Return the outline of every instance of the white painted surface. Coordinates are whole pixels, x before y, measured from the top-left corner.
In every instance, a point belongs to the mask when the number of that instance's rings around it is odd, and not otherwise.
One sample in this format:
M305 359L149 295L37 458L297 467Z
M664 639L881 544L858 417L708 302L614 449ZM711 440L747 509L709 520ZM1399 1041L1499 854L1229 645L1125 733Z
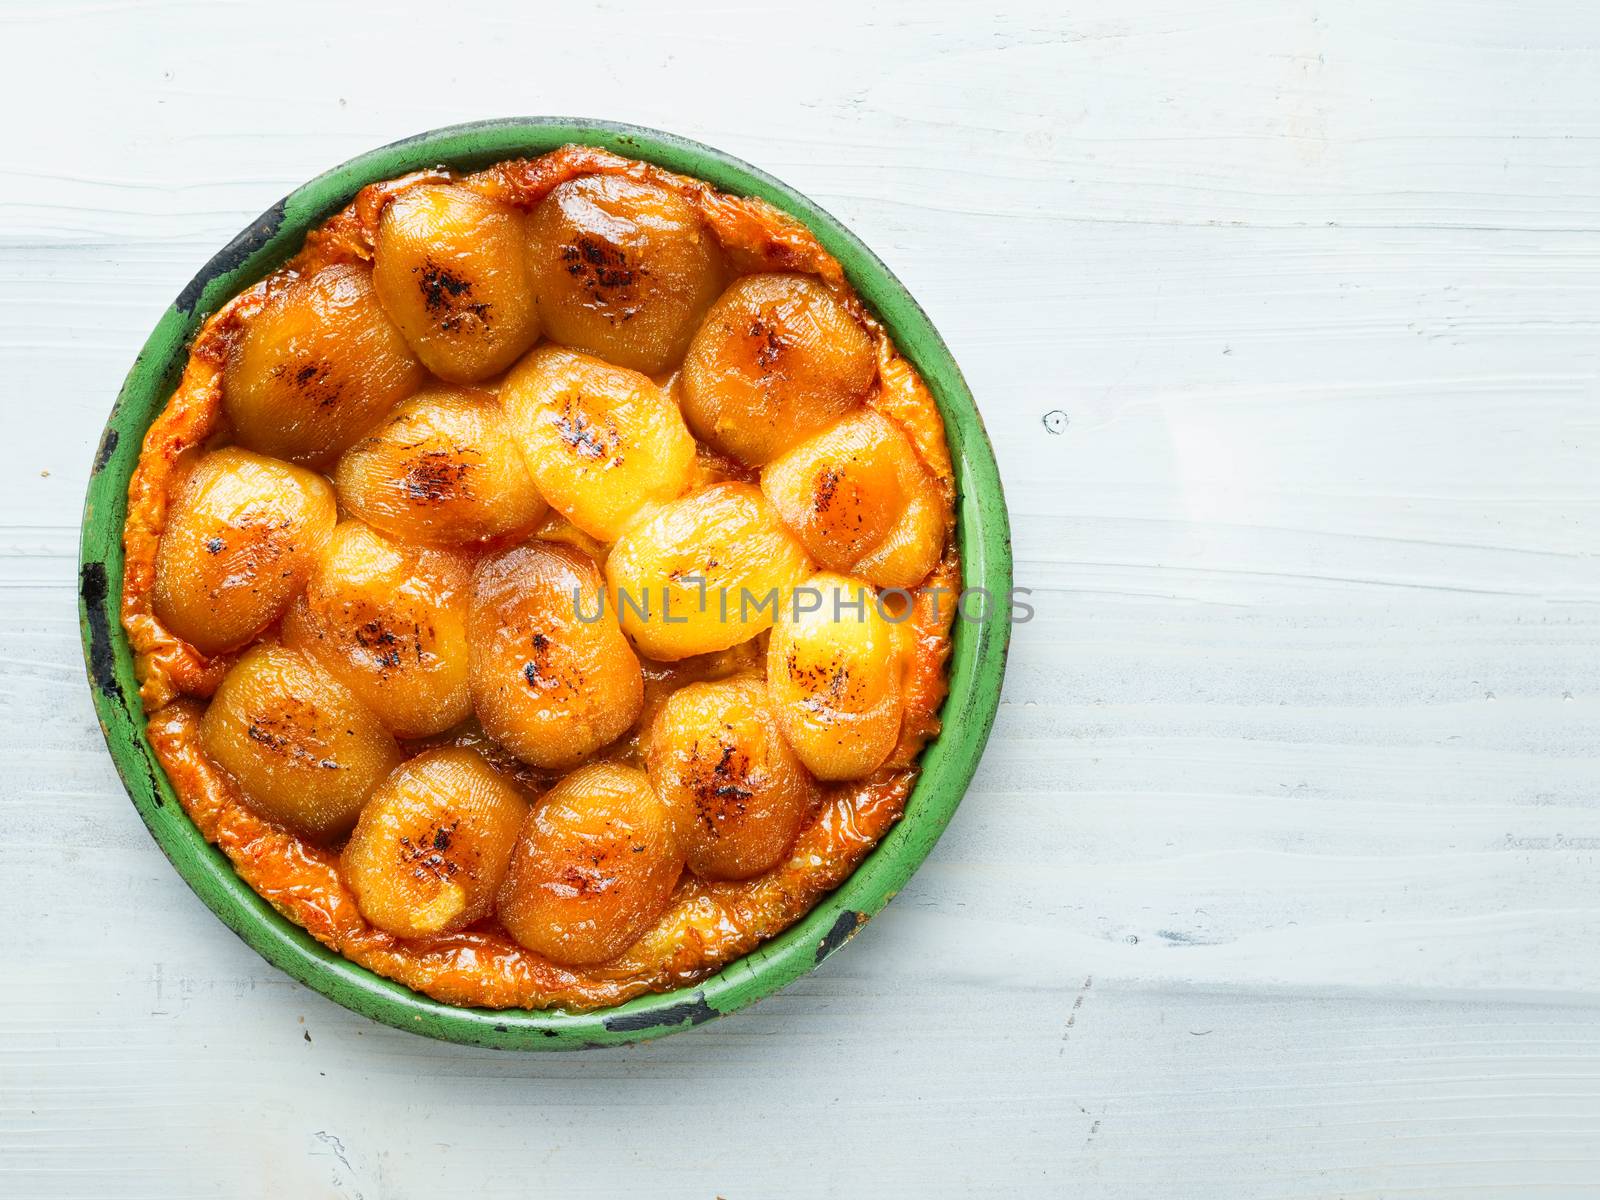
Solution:
M4 0L0 193L0 419L13 466L0 476L0 745L8 778L0 850L0 1195L23 1197L844 1196L1345 1197L1600 1195L1600 9L1581 0L1086 0L1070 5L800 3L565 6L388 3L375 15L317 5ZM674 129L746 157L815 196L882 252L943 329L982 404L1010 492L1021 583L1035 588L1039 619L1017 631L1003 709L977 784L933 857L896 904L820 971L754 1009L648 1047L583 1056L505 1056L436 1044L367 1024L269 970L206 912L164 863L119 790L87 703L72 608L77 516L93 443L122 375L155 317L213 249L293 184L372 145L458 119L575 111Z

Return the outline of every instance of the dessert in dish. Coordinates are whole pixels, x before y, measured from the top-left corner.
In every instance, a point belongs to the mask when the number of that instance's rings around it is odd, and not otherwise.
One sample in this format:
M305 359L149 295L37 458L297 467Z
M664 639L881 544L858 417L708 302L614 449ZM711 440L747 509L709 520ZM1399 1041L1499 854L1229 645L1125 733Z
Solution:
M185 810L254 890L322 943L355 962L450 1004L585 1010L694 982L778 934L846 878L903 812L924 746L937 731L958 581L951 463L933 397L809 230L763 202L585 146L461 174L435 170L371 186L309 235L295 258L205 321L171 401L149 429L129 490L122 613L137 665L151 742Z

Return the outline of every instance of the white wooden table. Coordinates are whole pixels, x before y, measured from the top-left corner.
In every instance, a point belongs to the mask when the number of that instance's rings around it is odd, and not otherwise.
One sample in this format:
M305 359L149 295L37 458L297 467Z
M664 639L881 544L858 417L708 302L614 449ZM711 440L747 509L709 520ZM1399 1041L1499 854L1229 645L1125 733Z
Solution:
M8 1197L908 1197L981 1195L1127 1197L1600 1195L1600 11L1586 0L1096 0L987 7L964 2L575 5L388 3L367 14L322 3L0 2L0 360L7 470L0 474L0 804L0 1195ZM156 316L216 246L298 181L377 143L460 119L544 112L593 114L676 130L746 157L817 198L876 248L931 311L979 396L1009 489L1020 583L1034 588L1038 619L1017 629L1001 714L975 787L932 858L896 903L818 972L752 1009L647 1047L569 1056L513 1056L440 1045L367 1023L270 970L202 908L157 852L117 784L88 704L72 604L78 515L93 444L123 374Z

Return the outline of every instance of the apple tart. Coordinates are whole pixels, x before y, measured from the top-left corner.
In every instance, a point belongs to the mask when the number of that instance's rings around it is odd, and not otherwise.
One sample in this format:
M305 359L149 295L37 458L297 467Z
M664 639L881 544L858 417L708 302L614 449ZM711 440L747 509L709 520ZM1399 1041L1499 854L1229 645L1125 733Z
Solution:
M590 147L571 146L467 174L434 170L370 186L308 236L298 255L203 323L173 397L148 432L130 488L122 617L135 654L151 741L183 808L257 893L334 952L444 1002L468 1006L591 1009L700 980L789 926L844 880L902 813L938 718L959 580L950 456L932 395L808 228L763 202Z

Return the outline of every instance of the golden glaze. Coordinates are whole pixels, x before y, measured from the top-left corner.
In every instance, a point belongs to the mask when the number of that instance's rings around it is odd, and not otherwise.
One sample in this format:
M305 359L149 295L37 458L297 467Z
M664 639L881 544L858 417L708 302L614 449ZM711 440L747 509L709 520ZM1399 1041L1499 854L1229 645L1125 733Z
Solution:
M365 188L351 205L307 236L305 247L282 271L236 297L202 326L173 399L150 427L130 486L122 615L137 664L152 745L186 811L253 889L324 944L357 963L447 1003L496 1007L591 1009L616 1004L644 992L670 990L703 978L793 923L848 876L900 816L916 775L914 760L938 728L952 615L961 575L953 540L954 482L942 423L925 384L848 287L838 264L803 226L759 200L723 195L707 184L589 147L569 146L536 159L508 161L464 178L431 171ZM868 332L876 348L878 378L864 404L892 419L909 439L936 486L944 511L944 552L896 633L906 650L900 688L904 714L898 739L883 764L867 780L824 786L786 858L751 879L711 883L685 872L660 917L620 956L599 966L565 968L515 944L492 918L459 932L403 941L367 923L339 869L338 849L312 844L254 812L235 783L199 747L200 715L234 656L208 657L164 628L150 607L155 558L171 494L197 449L227 442L220 375L246 321L291 280L337 263L370 263L376 230L388 203L417 184L450 182L526 214L562 182L605 175L666 188L690 205L713 232L732 273L797 272L817 278ZM750 669L752 642L728 652L673 664L645 663L645 707L632 732L598 757L644 769L640 734L676 685ZM695 486L726 479L754 483L754 474L701 446L698 451ZM552 511L535 534L595 553L598 548ZM482 735L465 726L444 743L481 745ZM441 743L438 739L403 747L410 754ZM521 772L523 783L546 781L535 772Z

